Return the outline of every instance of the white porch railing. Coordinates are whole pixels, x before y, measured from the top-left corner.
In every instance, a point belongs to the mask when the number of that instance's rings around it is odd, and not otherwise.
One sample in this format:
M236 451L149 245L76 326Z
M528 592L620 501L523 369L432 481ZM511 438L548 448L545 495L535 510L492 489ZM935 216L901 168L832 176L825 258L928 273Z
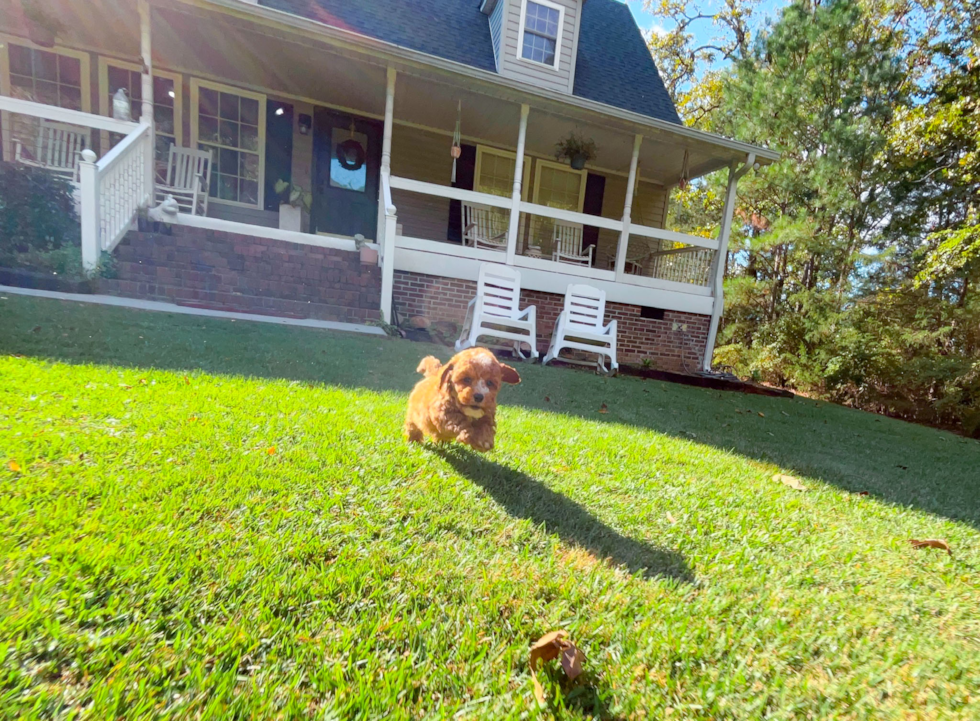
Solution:
M140 209L147 206L151 199L152 189L148 186L146 168L153 158L151 126L142 123L96 163L94 151L85 150L79 167L81 198L81 228L83 265L88 272L96 269L101 252L111 252L130 228Z

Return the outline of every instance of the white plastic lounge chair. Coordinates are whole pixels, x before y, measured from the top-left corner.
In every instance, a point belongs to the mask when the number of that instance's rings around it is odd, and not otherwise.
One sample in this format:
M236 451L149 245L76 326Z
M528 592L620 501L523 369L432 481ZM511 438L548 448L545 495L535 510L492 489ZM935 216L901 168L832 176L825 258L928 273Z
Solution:
M605 373L615 373L618 369L616 354L617 332L617 324L614 319L607 325L603 326L605 306L605 292L585 284L573 284L568 286L565 297L564 308L558 318L549 350L542 362L545 364L556 358L562 349L574 349L598 354L597 365L599 371ZM603 363L604 357L610 358L610 367L608 372Z
M519 357L526 359L521 347L523 343L529 346L531 359L539 357L536 345L536 306L529 306L523 310L519 310L520 292L520 273L511 267L494 264L481 264L476 297L470 301L460 337L455 346L457 352L475 346L481 335L514 341L514 348Z
M500 251L507 251L507 234L508 214L486 206L462 202L463 246Z
M161 202L169 195L173 196L183 213L206 215L207 211L212 159L211 151L179 147L172 144L170 148L165 182L156 186L157 201Z

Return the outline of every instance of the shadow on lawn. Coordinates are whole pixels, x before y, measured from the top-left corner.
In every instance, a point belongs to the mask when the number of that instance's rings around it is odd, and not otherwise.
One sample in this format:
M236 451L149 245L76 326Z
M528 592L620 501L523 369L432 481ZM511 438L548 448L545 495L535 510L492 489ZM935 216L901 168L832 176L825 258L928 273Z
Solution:
M629 378L598 378L584 371L517 363L524 382L502 393L502 404L604 422L638 427L732 452L826 482L849 492L867 492L873 498L980 527L980 444L945 433L824 403L752 396ZM452 352L445 348L385 338L321 332L256 323L233 322L11 297L0 306L0 353L20 354L73 363L98 363L186 372L192 371L283 379L381 391L408 392L419 377L414 371L420 358L431 353L445 360ZM499 468L491 478L506 473Z
M670 578L686 583L693 583L694 575L681 554L626 537L595 518L583 507L526 474L459 446L436 446L433 450L460 474L485 490L514 517L525 518L537 525L543 524L548 532L558 535L564 542L587 550L597 557L627 568L633 574L648 578Z

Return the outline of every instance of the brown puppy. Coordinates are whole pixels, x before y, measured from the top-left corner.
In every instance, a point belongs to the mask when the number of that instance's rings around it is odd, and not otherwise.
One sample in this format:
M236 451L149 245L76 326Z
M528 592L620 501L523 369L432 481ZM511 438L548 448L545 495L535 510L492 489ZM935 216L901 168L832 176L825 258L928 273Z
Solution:
M423 359L416 370L426 376L417 384L410 395L405 424L405 432L409 442L421 442L425 436L440 442L456 440L478 451L488 451L494 448L496 397L502 383L520 384L520 377L514 369L499 362L490 351L482 348L471 348L457 354L444 366L432 355Z

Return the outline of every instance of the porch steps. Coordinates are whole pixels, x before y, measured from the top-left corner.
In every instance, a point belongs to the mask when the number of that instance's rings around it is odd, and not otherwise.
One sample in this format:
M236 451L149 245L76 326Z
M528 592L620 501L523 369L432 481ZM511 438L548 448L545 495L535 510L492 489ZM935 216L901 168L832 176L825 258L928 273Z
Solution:
M170 233L131 232L113 252L115 277L101 279L99 291L106 294L175 304L183 307L296 319L310 319L346 323L362 323L380 318L380 273L379 268L361 264L357 253L297 244L221 231L175 226Z

